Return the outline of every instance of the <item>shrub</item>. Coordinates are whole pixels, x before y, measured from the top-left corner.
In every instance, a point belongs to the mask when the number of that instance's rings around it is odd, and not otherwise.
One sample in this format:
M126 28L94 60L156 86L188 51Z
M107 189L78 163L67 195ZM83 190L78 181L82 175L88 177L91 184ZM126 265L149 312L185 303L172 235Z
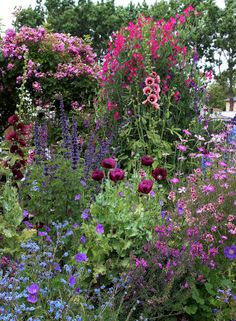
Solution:
M1 113L4 121L15 112L17 103L19 103L18 93L18 89L23 83L26 91L29 95L30 104L34 106L34 109L45 110L53 109L56 94L62 94L68 108L78 108L82 106L89 106L92 100L97 82L98 76L98 68L95 61L95 56L90 45L83 41L77 37L71 37L64 34L55 33L51 33L41 27L36 29L28 27L22 27L17 34L14 30L8 30L0 42L0 61L1 66L0 83ZM27 114L27 109L22 111Z

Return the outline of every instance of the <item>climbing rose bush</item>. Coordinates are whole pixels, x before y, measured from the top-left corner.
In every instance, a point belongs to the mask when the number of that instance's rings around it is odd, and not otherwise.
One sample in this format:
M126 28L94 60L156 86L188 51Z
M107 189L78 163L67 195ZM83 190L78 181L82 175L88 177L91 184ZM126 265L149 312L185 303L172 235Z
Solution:
M0 99L4 112L3 116L5 120L14 112L16 105L19 101L17 90L25 80L25 85L26 91L35 106L41 108L48 109L53 106L56 94L61 94L64 98L67 107L81 109L83 105L88 105L92 98L98 77L98 67L95 60L96 56L89 44L77 37L73 37L60 33L51 33L41 27L36 29L28 27L22 27L19 32L9 29L0 41Z

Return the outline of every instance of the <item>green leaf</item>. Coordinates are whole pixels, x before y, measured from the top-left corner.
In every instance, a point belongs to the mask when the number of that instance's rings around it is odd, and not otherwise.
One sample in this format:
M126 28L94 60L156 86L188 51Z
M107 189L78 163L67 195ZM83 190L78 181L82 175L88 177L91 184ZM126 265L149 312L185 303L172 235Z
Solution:
M184 310L187 314L192 315L196 314L196 313L198 309L196 305L190 305L192 306L188 306L184 307Z

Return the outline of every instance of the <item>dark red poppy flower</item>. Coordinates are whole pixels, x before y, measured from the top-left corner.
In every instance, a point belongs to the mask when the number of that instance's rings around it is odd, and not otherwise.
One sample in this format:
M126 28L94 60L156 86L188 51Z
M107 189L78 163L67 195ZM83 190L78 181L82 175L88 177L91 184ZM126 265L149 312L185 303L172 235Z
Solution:
M23 173L19 170L15 169L12 170L13 175L16 180L20 180L24 178L24 177Z
M104 177L104 172L101 170L97 169L93 171L91 176L93 180L97 181L101 181Z
M142 193L147 194L152 190L153 185L153 181L151 180L144 180L140 182L138 188L138 192Z
M141 159L141 161L142 165L147 166L151 166L152 165L154 161L152 157L145 155L147 156L143 156Z
M167 171L163 168L156 168L152 171L152 175L155 180L159 182L160 182L166 179L167 175Z
M115 169L110 171L109 176L112 181L116 182L124 179L124 175L125 175L124 171L121 169L117 168Z
M23 158L24 156L24 151L23 153L22 149L19 148L17 152L18 155Z
M106 158L108 159L103 159L102 163L102 167L108 169L114 168L116 167L116 163L115 159L111 158Z
M14 154L16 154L18 150L19 149L17 145L13 144L10 148L10 152Z

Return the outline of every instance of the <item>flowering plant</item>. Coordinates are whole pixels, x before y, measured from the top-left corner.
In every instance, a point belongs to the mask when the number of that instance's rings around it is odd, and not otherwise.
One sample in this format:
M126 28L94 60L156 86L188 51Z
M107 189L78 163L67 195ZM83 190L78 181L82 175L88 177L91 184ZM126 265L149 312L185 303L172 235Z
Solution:
M187 127L194 116L198 117L205 102L205 78L201 79L196 67L195 50L190 46L188 41L195 26L189 24L195 9L190 5L184 10L183 14L172 17L167 21L163 19L157 21L141 16L136 23L130 22L128 26L121 29L118 33L114 34L108 48L101 72L102 82L102 98L106 106L106 112L117 127L117 138L121 148L120 153L122 158L126 159L140 152L158 155L158 159L163 162L165 152L174 157L173 146L169 143L180 137L180 130Z
M3 116L6 120L9 115L13 114L18 100L17 88L25 81L25 86L35 107L39 109L50 109L53 105L56 94L62 94L68 107L77 109L83 105L87 105L91 102L98 76L98 68L95 60L95 56L90 45L86 43L77 37L71 37L64 34L55 33L51 33L41 27L36 29L28 27L23 27L17 32L9 29L0 41L1 68L0 75L0 98L4 112ZM25 62L26 58L26 68L24 68Z

